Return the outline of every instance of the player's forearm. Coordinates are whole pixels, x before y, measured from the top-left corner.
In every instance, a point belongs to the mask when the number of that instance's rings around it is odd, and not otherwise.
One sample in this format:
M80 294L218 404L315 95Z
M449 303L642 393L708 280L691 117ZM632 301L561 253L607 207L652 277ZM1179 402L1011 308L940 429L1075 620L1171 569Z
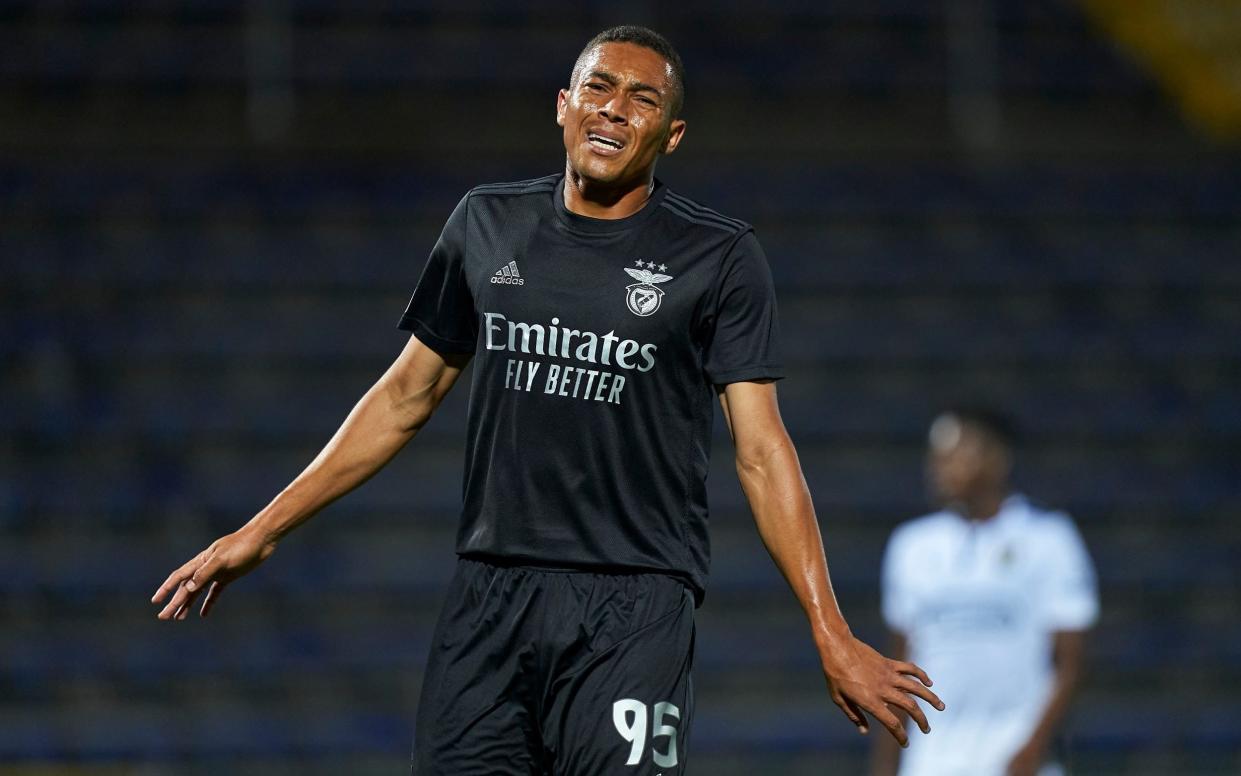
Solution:
M870 776L894 776L898 772L900 759L900 748L895 739L889 736L877 736L872 745L870 768ZM898 714L904 721L904 715Z
M896 740L890 736L879 736L874 739L872 746L870 768L870 776L895 776L899 769L901 755L899 746ZM908 643L904 635L894 633L889 649L889 655L896 660L909 660ZM900 708L893 707L892 711L900 718L903 724L907 724L908 718Z
M822 540L812 502L792 443L786 438L769 443L761 450L737 455L737 471L743 488L754 515L760 536L776 564L789 583L810 621L815 641L821 653L828 651L836 640L850 635L848 627L839 609L830 580Z
M1055 637L1056 665L1055 682L1053 690L1036 727L1027 745L1044 750L1050 745L1068 712L1078 685L1082 670L1084 646L1084 635L1080 633L1058 633Z
M362 484L385 466L417 432L430 416L436 403L431 388L406 396L387 380L381 380L366 393L353 409L331 439L316 457L291 483L251 520L250 525L273 540L278 540L330 504Z
M901 765L901 747L891 735L876 736L870 752L870 776L895 776ZM907 661L910 657L910 644L904 633L892 633L892 641L889 647L889 655L897 661ZM908 717L902 709L893 707L891 712L900 718L902 725L908 725Z
M1041 751L1046 751L1052 741L1070 706L1073 689L1058 684L1026 746L1034 747Z

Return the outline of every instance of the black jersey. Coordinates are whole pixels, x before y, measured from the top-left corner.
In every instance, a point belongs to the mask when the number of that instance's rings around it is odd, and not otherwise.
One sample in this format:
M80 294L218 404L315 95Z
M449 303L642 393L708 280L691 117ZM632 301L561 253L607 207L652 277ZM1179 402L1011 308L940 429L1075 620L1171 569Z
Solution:
M438 352L475 354L469 408L462 517L456 550L462 556L576 569L658 571L682 575L702 598L709 561L708 516L706 485L717 384L781 376L775 299L768 264L750 225L699 206L658 183L643 209L624 219L595 219L568 212L563 199L563 174L519 183L480 186L470 191L455 208L433 250L399 325Z

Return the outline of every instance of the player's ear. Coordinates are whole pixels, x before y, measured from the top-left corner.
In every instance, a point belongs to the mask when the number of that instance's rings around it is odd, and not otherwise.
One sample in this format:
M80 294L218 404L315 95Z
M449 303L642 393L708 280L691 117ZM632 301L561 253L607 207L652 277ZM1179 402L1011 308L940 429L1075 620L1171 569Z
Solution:
M664 154L670 154L674 152L680 143L686 128L686 122L681 119L674 119L670 124L669 130L664 142L659 151Z
M564 127L565 116L567 107L568 91L565 89L560 89L557 96L556 113L556 122L558 126Z

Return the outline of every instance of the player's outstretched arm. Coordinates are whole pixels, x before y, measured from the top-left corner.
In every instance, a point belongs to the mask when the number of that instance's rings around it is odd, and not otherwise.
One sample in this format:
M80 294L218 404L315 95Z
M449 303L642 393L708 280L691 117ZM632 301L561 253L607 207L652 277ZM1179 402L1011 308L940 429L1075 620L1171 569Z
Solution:
M931 728L913 696L919 697L941 710L944 705L930 689L931 679L913 663L889 660L853 636L838 607L830 581L820 533L812 502L795 450L780 418L774 381L730 383L720 394L721 406L736 448L736 465L741 485L753 512L761 538L807 614L833 701L863 734L869 731L866 713L885 726L903 747L908 744L904 726L889 706L908 712L925 734Z
M412 336L400 355L360 400L322 451L277 497L240 529L219 539L170 574L151 599L156 605L172 594L157 616L161 619L185 619L198 595L206 590L200 614L206 616L228 584L252 570L273 553L281 538L320 510L366 481L388 463L428 420L467 364L470 356L442 356Z

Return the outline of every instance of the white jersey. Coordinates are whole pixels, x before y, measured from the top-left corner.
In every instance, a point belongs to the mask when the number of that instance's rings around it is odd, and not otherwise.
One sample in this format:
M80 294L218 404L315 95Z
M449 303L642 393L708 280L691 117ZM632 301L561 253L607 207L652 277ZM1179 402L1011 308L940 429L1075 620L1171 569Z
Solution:
M978 523L944 510L898 526L887 546L882 571L882 610L889 627L908 638L909 658L928 672L947 710L934 713L923 703L933 730L929 736L911 732L909 748L902 753L900 776L1002 776L1010 758L1026 742L1036 726L1053 688L1052 633L1087 629L1096 621L1099 606L1093 567L1081 537L1067 514L1039 509L1020 496L1007 498L997 516Z

